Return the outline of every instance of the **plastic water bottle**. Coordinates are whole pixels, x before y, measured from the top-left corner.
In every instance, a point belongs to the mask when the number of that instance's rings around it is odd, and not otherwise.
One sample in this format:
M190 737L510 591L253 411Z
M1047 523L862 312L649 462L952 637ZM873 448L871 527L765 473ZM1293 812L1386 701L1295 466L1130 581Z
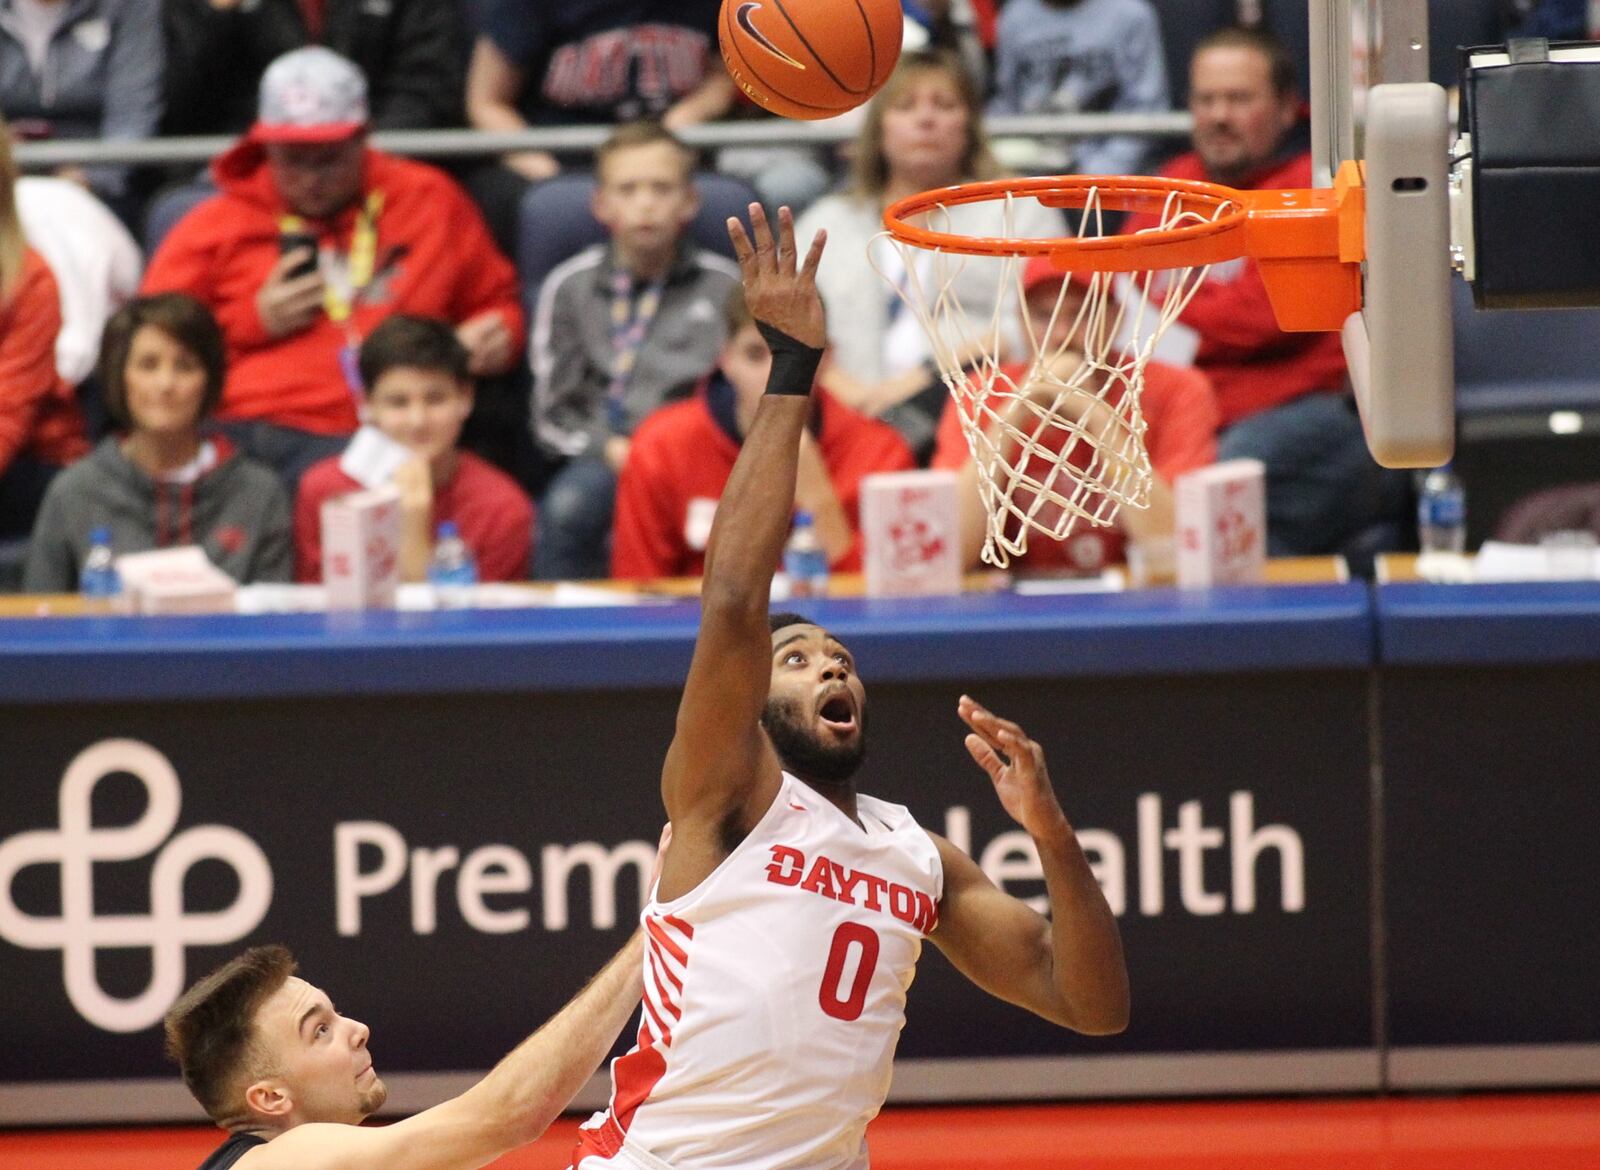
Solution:
M442 521L438 527L434 549L428 570L428 581L434 587L436 604L451 606L466 605L470 599L471 590L478 582L476 563L470 550L460 535L456 524L452 521Z
M820 542L811 513L801 510L796 513L791 534L784 549L784 569L789 582L791 597L819 597L827 594L829 580L829 567L827 555Z
M1450 465L1446 464L1427 473L1423 481L1418 504L1418 525L1421 553L1426 554L1463 554L1466 546L1466 504L1463 484Z
M99 598L114 598L121 594L122 586L119 574L114 564L114 552L109 528L102 526L94 528L90 535L90 547L80 572L79 583L81 594L86 597Z

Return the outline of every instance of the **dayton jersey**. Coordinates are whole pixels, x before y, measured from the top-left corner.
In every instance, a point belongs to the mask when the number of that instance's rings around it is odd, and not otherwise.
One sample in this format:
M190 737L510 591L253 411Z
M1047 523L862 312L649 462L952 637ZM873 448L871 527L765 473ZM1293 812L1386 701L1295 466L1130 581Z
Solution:
M905 808L865 796L857 797L858 825L816 791L786 772L773 804L746 838L696 889L673 901L649 903L642 916L647 935L643 1004L636 1048L614 1062L611 1107L585 1125L577 1159L582 1170L605 1166L713 1170L720 1168L838 1170L867 1167L865 1129L885 1100L906 1000L923 939L935 927L943 873L936 845Z

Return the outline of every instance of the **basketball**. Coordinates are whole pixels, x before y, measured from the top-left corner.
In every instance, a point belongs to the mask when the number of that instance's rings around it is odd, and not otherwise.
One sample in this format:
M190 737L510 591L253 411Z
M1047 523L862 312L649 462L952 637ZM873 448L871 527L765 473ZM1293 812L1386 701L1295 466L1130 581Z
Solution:
M900 53L903 24L900 0L723 0L719 20L719 40L724 61L732 78L752 100L770 112L795 119L812 120L835 116L867 101L885 83Z

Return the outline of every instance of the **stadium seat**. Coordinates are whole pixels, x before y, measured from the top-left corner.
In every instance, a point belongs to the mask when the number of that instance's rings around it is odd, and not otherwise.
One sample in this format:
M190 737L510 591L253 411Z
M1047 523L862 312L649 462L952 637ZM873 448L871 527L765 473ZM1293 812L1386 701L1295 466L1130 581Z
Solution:
M207 178L185 184L165 188L153 197L147 207L143 235L143 244L146 257L152 256L165 236L180 219L202 201L216 194L216 188Z
M1600 309L1569 309L1480 311L1474 308L1470 287L1462 280L1453 281L1456 377L1459 409L1465 427L1472 418L1501 414L1561 410L1600 410Z
M1428 0L1429 39L1429 79L1447 87L1460 84L1461 47L1497 44L1503 42L1506 26L1506 10L1513 6L1500 0Z
M1302 98L1309 102L1310 88L1310 6L1306 0L1262 0L1263 22L1285 46L1295 64L1297 85Z
M1458 427L1456 466L1468 493L1468 542L1473 547L1494 534L1514 504L1546 489L1593 482L1600 464L1600 309L1573 309L1477 311L1466 282L1454 281L1454 310Z
M1152 0L1160 25L1172 104L1177 109L1186 108L1189 83L1189 64L1195 45L1209 33L1233 23L1235 8L1233 0Z
M1536 544L1553 532L1573 531L1588 532L1600 537L1600 482L1590 481L1537 491L1513 504L1498 521L1494 538L1512 543Z
M590 207L595 178L588 174L562 174L530 187L520 202L516 261L526 306L530 313L544 279L555 266L585 248L606 239L605 229L593 218ZM688 229L693 238L703 247L731 258L733 254L725 223L730 216L744 218L748 204L759 199L753 188L742 180L712 172L698 172L695 178L701 198L700 210Z
M27 554L29 542L27 537L12 539L0 539L0 593L16 593L21 591L24 566Z

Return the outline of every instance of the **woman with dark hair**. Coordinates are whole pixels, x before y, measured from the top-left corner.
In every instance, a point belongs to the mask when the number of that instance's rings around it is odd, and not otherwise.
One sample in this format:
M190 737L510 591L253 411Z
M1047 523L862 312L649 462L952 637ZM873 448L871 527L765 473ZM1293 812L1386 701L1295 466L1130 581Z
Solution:
M836 257L871 258L879 270L902 285L909 283L898 253L886 240L878 240L885 207L901 198L939 187L1001 176L982 125L983 108L978 88L957 57L941 50L903 53L893 75L872 100L854 146L851 183L848 190L819 199L796 223L796 242L802 251L819 230L826 230L830 250ZM821 376L822 384L852 408L892 423L924 462L930 451L945 395L931 349L915 315L904 307L896 290L855 263L839 262L818 272L817 283L827 309L830 359ZM1008 222L1002 201L953 207L940 229L975 236L1053 237L1067 234L1064 215L1031 199L1018 199ZM962 265L953 289L981 336L998 309L1003 286L995 262L974 258ZM1017 314L1012 305L998 317L1008 334ZM917 275L931 298L928 274Z
M210 433L203 424L221 396L225 370L225 345L217 322L203 305L186 295L172 293L138 298L109 320L101 346L100 373L106 408L118 432L102 441L92 454L57 477L47 493L33 534L23 584L29 592L62 592L74 590L95 529L108 529L115 554L191 544L202 546L210 560L240 582L289 580L293 568L287 493L271 470L234 451L223 435Z

